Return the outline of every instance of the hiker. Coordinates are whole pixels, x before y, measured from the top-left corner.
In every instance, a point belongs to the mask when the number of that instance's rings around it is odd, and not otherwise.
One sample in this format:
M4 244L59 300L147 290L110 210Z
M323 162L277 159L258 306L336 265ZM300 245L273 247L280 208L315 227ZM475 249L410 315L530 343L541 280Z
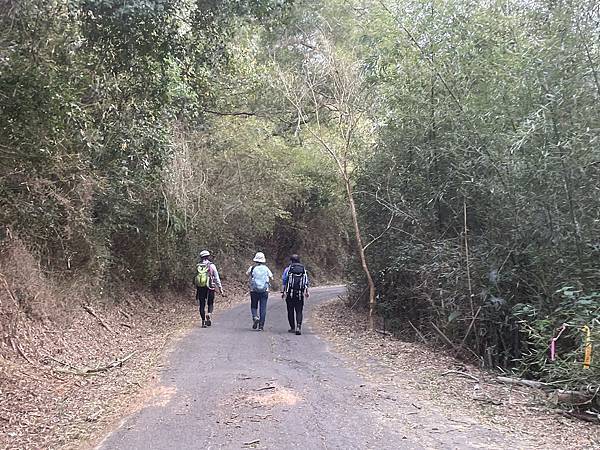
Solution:
M256 264L252 266L247 270L246 274L249 278L251 303L251 311L253 323L252 329L258 329L258 331L263 331L265 322L269 287L270 287L270 282L273 278L272 272L266 265L266 260L265 255L261 252L257 252L253 260Z
M282 298L285 297L287 306L288 320L290 326L289 333L294 333L301 336L301 329L303 316L304 296L309 297L309 290L308 292L309 282L305 267L301 264L299 256L295 254L290 257L290 265L284 270L282 280Z
M196 273L194 279L194 284L196 287L196 298L199 304L199 309L202 321L201 327L204 328L211 325L211 315L213 311L215 293L215 289L218 288L221 295L223 295L223 290L220 278L216 267L212 260L212 256L208 250L204 250L200 252L200 261L196 267ZM208 313L205 313L206 306L208 306Z

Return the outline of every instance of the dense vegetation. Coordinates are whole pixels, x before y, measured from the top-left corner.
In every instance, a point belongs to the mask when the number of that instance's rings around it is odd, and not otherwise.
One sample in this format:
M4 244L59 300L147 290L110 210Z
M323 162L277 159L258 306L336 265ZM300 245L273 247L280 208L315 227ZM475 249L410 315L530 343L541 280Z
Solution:
M291 250L311 250L313 265L325 268L339 266L324 249L336 253L344 243L344 229L337 225L336 190L332 188L328 168L299 148L288 145L286 136L276 133L280 123L255 112L259 89L264 84L249 53L258 20L266 27L281 26L286 7L275 1L219 2L143 1L58 1L2 2L0 14L0 158L1 221L5 226L3 233L18 237L39 258L44 269L61 277L86 276L99 284L128 282L158 288L190 283L190 267L202 246L226 257L249 258L258 245L282 263ZM323 231L317 239L306 239L315 227ZM273 237L290 234L286 241Z
M487 367L515 368L524 376L569 384L599 383L600 366L592 361L590 368L583 368L585 347L600 340L600 148L598 144L600 120L598 69L600 58L598 9L586 2L408 2L324 2L308 15L306 4L294 35L298 59L281 63L288 69L281 91L298 113L298 125L307 139L320 144L335 161L349 168L369 270L375 281L378 309L388 327L429 341L433 339L451 345L456 352L478 360ZM364 268L358 269L353 276L356 295L366 295L369 288ZM556 361L550 361L549 342L564 324L568 324L556 343Z
M582 367L586 335L582 327L590 326L594 343L600 342L600 148L598 144L600 117L598 10L587 2L481 2L423 3L406 1L393 10L385 8L369 16L369 24L381 31L370 36L372 48L365 59L365 75L373 82L382 101L380 106L377 147L361 168L356 190L364 193L359 199L363 228L375 236L390 223L386 236L369 248L369 258L377 279L380 310L394 328L440 337L434 325L458 347L469 349L488 367L517 367L525 375L554 381L599 383L600 367L596 361L588 371ZM557 361L549 361L549 342L564 322L568 326L557 343Z
M599 10L585 1L482 2L361 1L357 0L295 1L40 1L0 3L0 212L5 242L16 235L56 277L88 276L98 285L132 283L156 288L189 284L189 266L200 246L215 249L234 266L259 246L281 263L291 250L308 254L312 268L336 277L345 265L348 241L357 240L360 248L349 272L357 295L368 297L368 275L372 278L377 310L389 328L427 340L438 339L490 367L517 368L523 375L554 381L598 384L600 365L582 368L587 325L593 345L600 341L600 74ZM557 343L557 361L549 361L548 344L564 322L567 326ZM357 233L351 225L354 205L357 211Z

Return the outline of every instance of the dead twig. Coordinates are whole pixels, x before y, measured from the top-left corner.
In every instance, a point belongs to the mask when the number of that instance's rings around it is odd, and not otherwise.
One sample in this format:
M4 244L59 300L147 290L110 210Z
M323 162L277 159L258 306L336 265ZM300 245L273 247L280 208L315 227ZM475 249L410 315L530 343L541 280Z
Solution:
M479 378L465 372L454 370L449 370L441 374L441 376L445 376L450 374L454 374L466 377L471 379L475 381L475 382L479 382L480 381Z
M537 381L520 379L499 376L499 377L495 378L500 382L505 384L518 385L539 389L543 389L547 390L553 388L549 384Z
M458 353L463 348L477 318L482 309L482 306L479 306L479 307L472 319L460 345L455 355L455 358Z
M431 325L437 333L441 336L443 340L455 350L457 356L459 354L462 349L460 348L449 339L433 322L430 322ZM467 347L463 348L467 350L472 354L478 359L480 359L480 356L471 349Z
M458 351L459 350L455 344L432 322L430 322L431 325L434 329L442 338L447 344L453 348Z
M48 354L45 354L45 358L46 357L51 360L66 367L69 367L74 370L80 370L75 366L74 366L69 363L59 360Z
M483 398L478 397L472 398L476 401L477 401L489 404L496 406L502 406L504 403L502 401L493 399L488 396L489 397Z
M363 251L366 251L368 247L377 241L384 236L387 231L391 228L393 221L395 217L395 213L393 211L387 226L378 236L374 238L368 243L363 247Z
M19 308L19 303L11 290L5 277L3 274L0 274L0 278L1 277L6 290L10 297L13 301L16 307Z
M410 320L409 319L408 323L413 329L417 334L419 337L423 342L423 343L428 344L428 342L421 332L414 326Z
M33 365L33 363L25 354L17 341L14 340L13 337L9 337L9 341L14 351L18 354L30 364Z
M256 390L257 392L262 391L275 389L275 386L265 386L267 387L263 387Z
M59 372L69 373L77 375L90 375L108 371L114 368L122 366L125 362L132 358L138 351L134 351L122 359L118 359L104 366L100 366L95 368L78 368L69 364L63 363L51 357L50 358L64 365L69 367L74 370L60 369L54 369Z
M107 330L112 333L114 333L113 329L93 310L93 308L88 305L82 305L83 309L95 318L97 319L101 326L102 326Z

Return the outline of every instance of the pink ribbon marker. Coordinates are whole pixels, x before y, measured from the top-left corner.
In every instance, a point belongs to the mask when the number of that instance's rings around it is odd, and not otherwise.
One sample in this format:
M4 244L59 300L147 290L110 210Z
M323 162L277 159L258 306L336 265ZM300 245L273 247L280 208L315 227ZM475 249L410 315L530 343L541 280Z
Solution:
M563 323L562 327L561 327L557 336L553 338L552 339L550 345L550 359L551 361L555 361L556 357L555 344L561 335L565 330L567 326L568 325Z

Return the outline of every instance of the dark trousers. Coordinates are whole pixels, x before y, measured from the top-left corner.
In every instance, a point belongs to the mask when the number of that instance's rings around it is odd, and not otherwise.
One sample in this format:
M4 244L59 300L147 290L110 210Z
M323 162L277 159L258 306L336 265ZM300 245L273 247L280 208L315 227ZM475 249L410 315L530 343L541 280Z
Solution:
M302 295L292 297L291 294L287 294L286 299L287 308L288 316L288 321L291 329L295 329L296 324L300 326L302 323L303 316L304 296Z
M215 292L207 287L197 287L196 294L196 298L199 304L199 309L202 320L205 320L205 308L208 303L208 312L210 315L213 311Z

